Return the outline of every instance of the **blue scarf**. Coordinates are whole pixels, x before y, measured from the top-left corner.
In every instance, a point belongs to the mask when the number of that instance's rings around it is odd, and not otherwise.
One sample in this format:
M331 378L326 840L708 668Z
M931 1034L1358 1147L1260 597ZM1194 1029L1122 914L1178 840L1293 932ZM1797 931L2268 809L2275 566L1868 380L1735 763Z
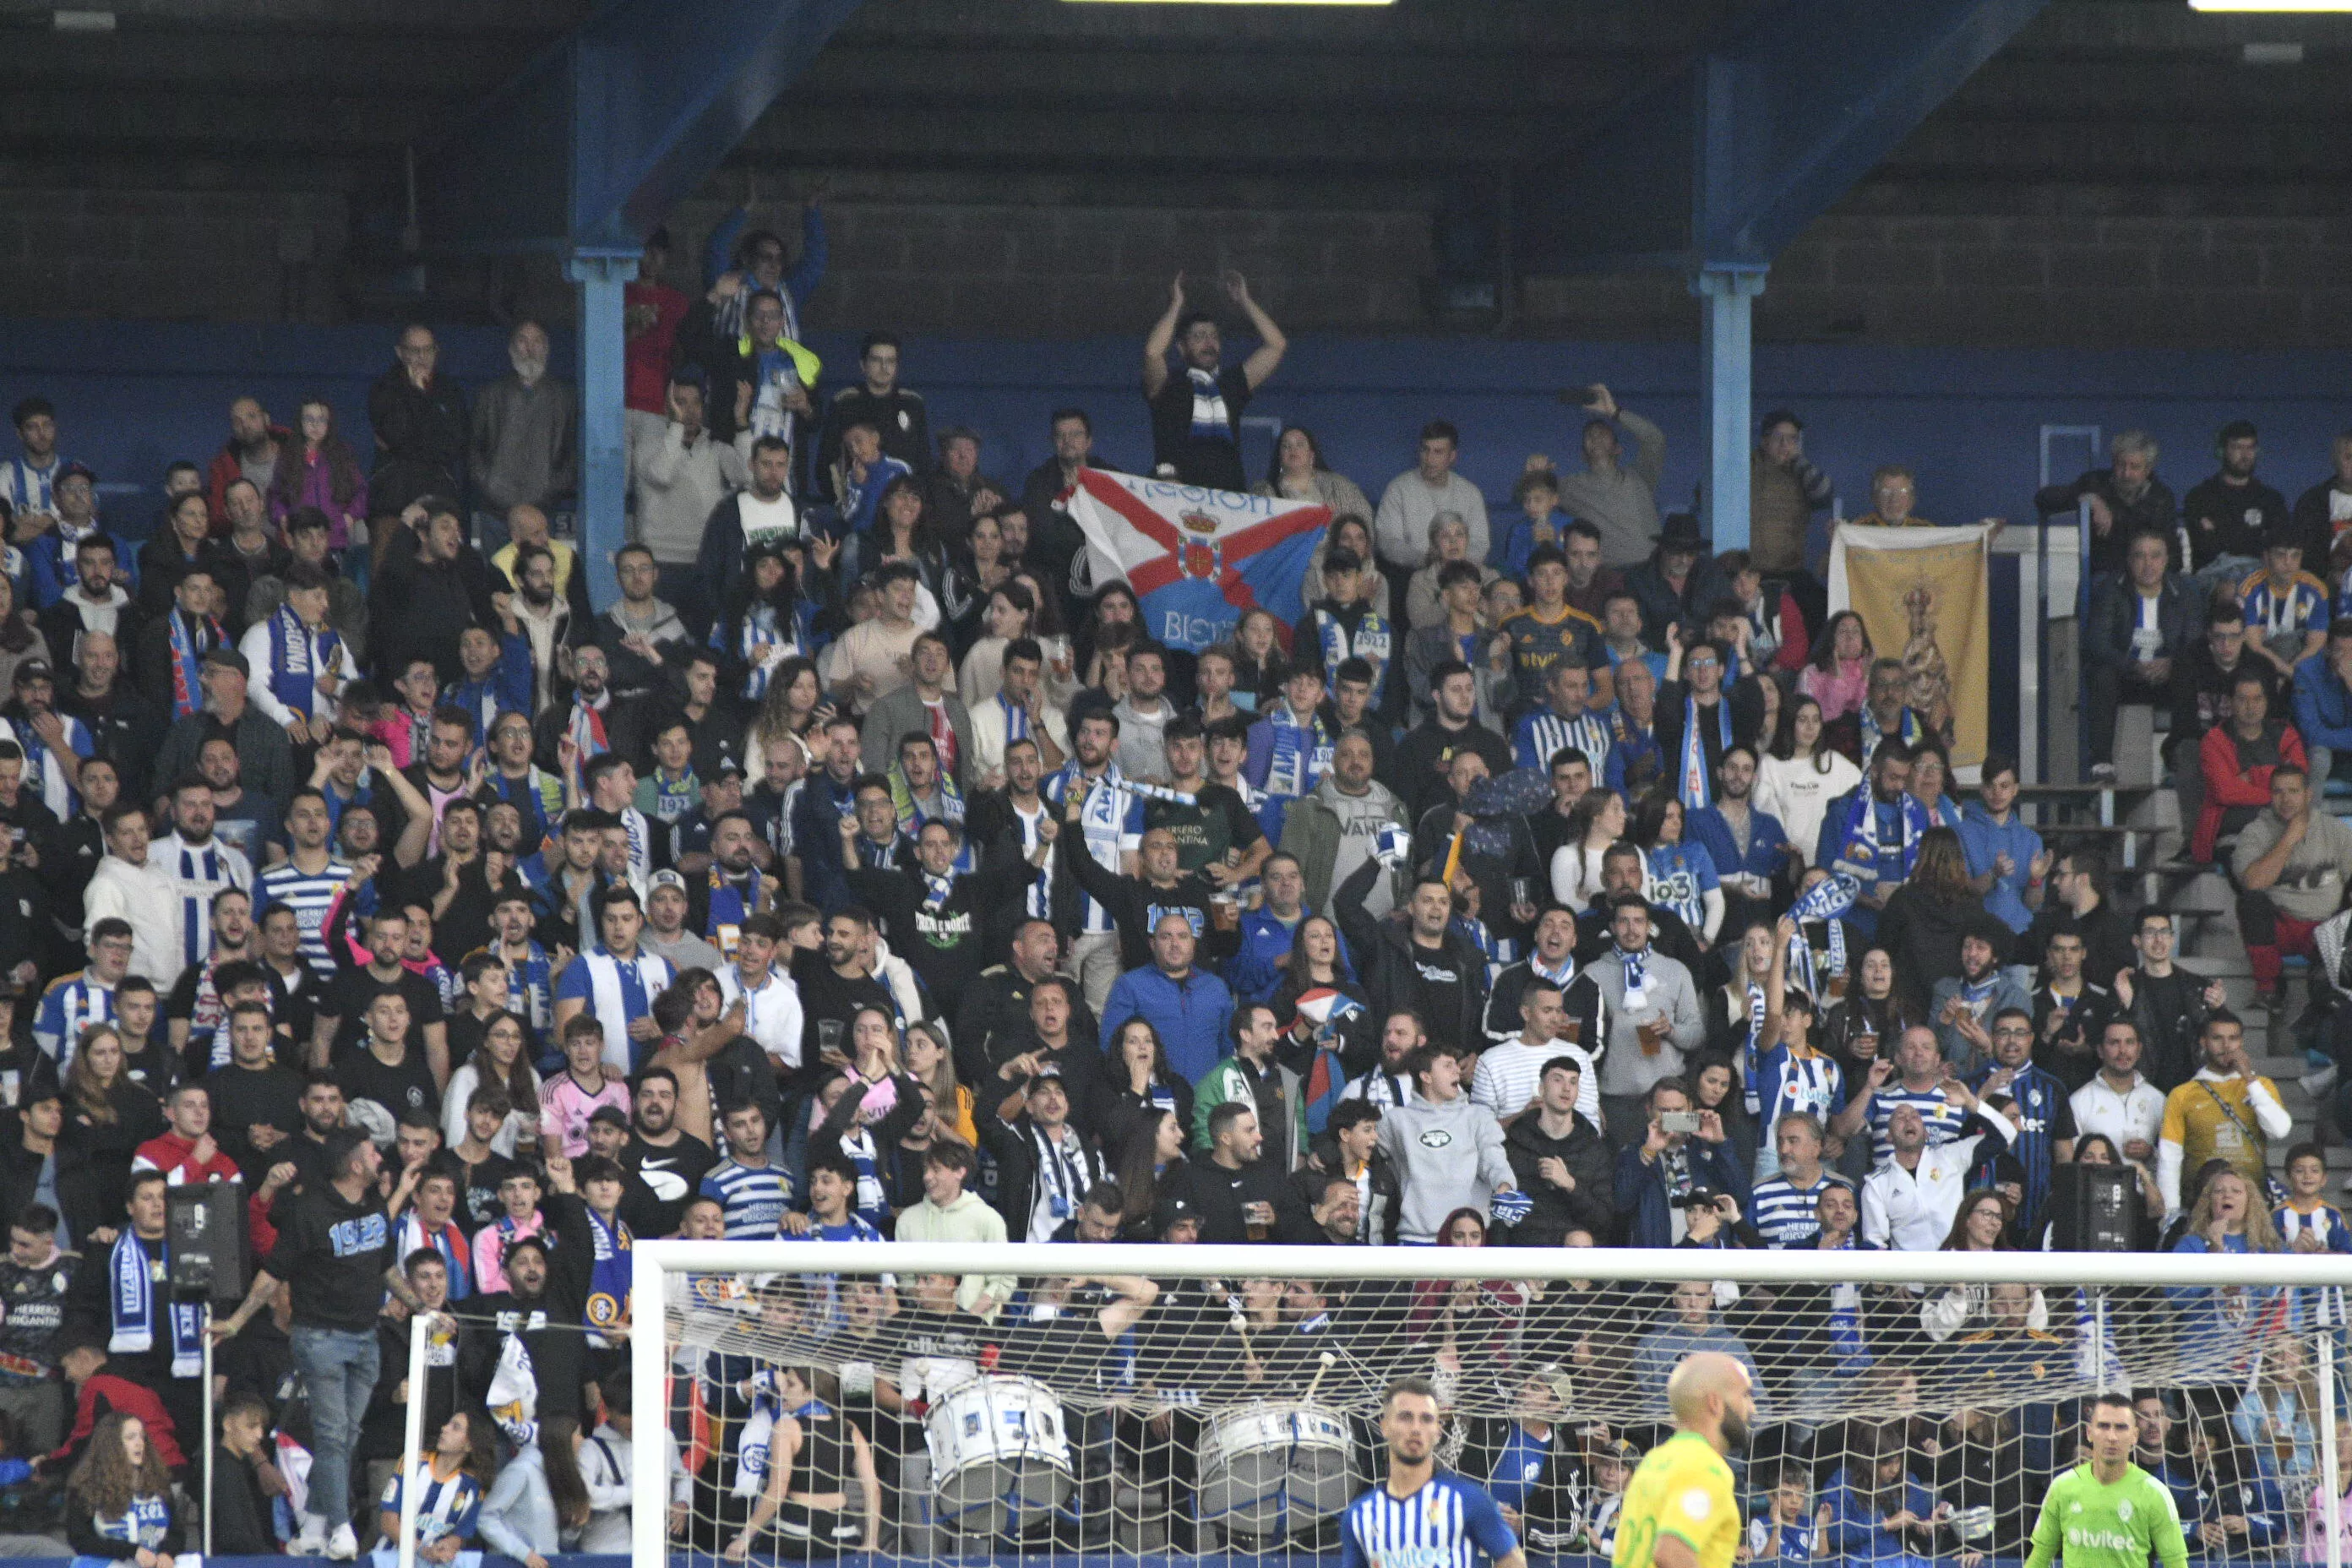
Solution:
M1759 1117L1762 1110L1759 1087L1759 1043L1767 1014L1765 989L1751 981L1747 987L1748 1025L1743 1053L1746 1110L1751 1120Z
M1859 893L1858 884L1849 876L1833 875L1801 894L1790 908L1790 918L1799 925L1799 933L1791 939L1790 956L1791 973L1818 1007L1822 1005L1812 949L1802 934L1802 926L1816 921L1824 922L1829 935L1831 974L1847 974L1844 931L1840 916L1852 907Z
M1001 689L996 699L1003 713L1005 727L1004 741L1007 745L1014 742L1032 738L1030 717L1026 707L1009 700Z
M1699 725L1698 707L1694 695L1686 697L1678 778L1678 796L1686 809L1704 808L1712 805L1712 781ZM1718 750L1727 749L1732 742L1729 704L1719 697L1715 708L1720 743Z
M604 1331L619 1324L627 1313L633 1266L631 1256L634 1239L629 1227L616 1217L609 1226L591 1209L584 1211L594 1247L585 1313L588 1344L593 1348L610 1348Z
M173 719L184 718L198 710L203 703L198 672L204 654L225 644L226 635L220 623L208 616L201 618L207 639L201 647L196 645L195 634L189 626L189 616L175 607L168 617L169 643L173 658Z
M1879 842L1875 794L1867 781L1855 791L1856 798L1840 829L1835 868L1857 882L1906 879L1916 859L1919 839L1929 826L1924 807L1906 793L1895 804L1900 818L1900 843L1891 847Z
M290 605L281 605L269 619L270 668L266 676L278 700L307 722L313 717L317 679L320 670L334 671L340 667L341 637L330 626L312 635Z
M1310 793L1330 764L1334 740L1318 716L1312 716L1302 725L1286 703L1268 712L1265 721L1271 728L1273 749L1265 787L1271 795L1286 798L1299 798Z
M110 1328L108 1351L117 1354L139 1354L153 1349L153 1270L158 1258L151 1256L146 1244L128 1227L119 1237L109 1258ZM203 1366L202 1309L195 1303L168 1303L166 1308L172 1341L171 1373L176 1377L200 1376Z
M1187 375L1192 395L1190 431L1192 439L1220 441L1231 444L1234 438L1229 413L1215 373L1187 366Z
M1622 963L1624 978L1622 1005L1627 1007L1640 1007L1648 1005L1645 972L1648 948L1630 952L1619 946L1612 948Z

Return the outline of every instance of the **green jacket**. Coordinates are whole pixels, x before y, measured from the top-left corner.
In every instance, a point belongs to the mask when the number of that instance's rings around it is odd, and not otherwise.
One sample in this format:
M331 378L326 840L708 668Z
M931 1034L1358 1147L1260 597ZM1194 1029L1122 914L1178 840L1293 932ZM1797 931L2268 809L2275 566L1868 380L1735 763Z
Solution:
M1313 791L1293 803L1286 811L1278 848L1300 860L1307 909L1328 910L1335 877L1336 860L1341 835L1341 820L1327 796L1337 785L1328 774ZM1384 804L1389 819L1402 828L1411 829L1405 806L1383 785L1374 780L1371 799ZM1403 895L1392 888L1398 900Z
M1236 1057L1229 1054L1195 1084L1193 1139L1198 1149L1205 1152L1212 1147L1209 1128L1211 1113L1220 1105L1233 1100L1256 1110L1259 1105L1255 1085ZM1294 1169L1307 1150L1305 1085L1297 1072L1276 1062L1272 1068L1289 1111L1287 1130L1262 1127L1265 1141L1264 1155L1276 1158L1278 1169Z

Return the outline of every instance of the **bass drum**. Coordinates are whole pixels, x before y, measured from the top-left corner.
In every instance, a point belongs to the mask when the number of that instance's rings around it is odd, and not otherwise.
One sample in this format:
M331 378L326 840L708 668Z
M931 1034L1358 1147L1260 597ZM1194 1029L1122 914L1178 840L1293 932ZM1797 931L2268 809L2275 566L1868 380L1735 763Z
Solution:
M1226 1532L1266 1540L1280 1539L1339 1515L1364 1485L1355 1462L1349 1421L1339 1410L1299 1402L1258 1404L1228 1410L1209 1419L1202 1437L1200 1492L1201 1521L1221 1526Z
M926 1436L933 1479L932 1492L934 1522L959 1531L996 1533L1064 1503L1074 1486L1071 1453L1059 1401L1043 1384L1018 1376L986 1376L963 1384L934 1403L926 1418Z

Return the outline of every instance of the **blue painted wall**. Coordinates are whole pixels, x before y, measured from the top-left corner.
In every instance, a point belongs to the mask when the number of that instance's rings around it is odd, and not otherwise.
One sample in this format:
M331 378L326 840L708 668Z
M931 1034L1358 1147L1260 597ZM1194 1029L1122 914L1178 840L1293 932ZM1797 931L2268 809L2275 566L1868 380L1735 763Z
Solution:
M2179 491L2212 469L2211 435L2229 417L2251 416L2263 429L2265 476L2290 496L2326 475L2328 437L2352 424L2352 353L2103 353L1766 346L1757 352L1757 408L1793 407L1809 422L1808 448L1837 481L1848 515L1866 510L1868 471L1880 461L1905 460L1917 471L1922 514L1948 522L1997 515L2026 520L2042 424L2142 426L2165 446L2159 470ZM1559 385L1600 381L1665 427L1671 440L1664 497L1685 506L1701 472L1696 346L1546 343L1437 338L1344 339L1302 337L1251 413L1308 425L1333 463L1377 498L1384 482L1409 464L1421 424L1449 417L1465 431L1464 468L1499 511L1528 453L1544 450L1563 467L1579 463L1578 416L1551 399ZM301 395L320 390L339 406L346 436L365 450L364 388L390 362L391 331L381 327L239 327L166 323L25 321L0 323L0 407L37 389L59 405L66 449L99 469L112 521L132 533L145 531L163 464L180 456L205 462L225 437L227 401L250 390L288 419ZM908 382L929 397L935 424L969 423L984 436L986 469L1012 479L1045 457L1047 411L1072 403L1094 413L1099 447L1116 461L1140 462L1149 455L1146 426L1134 380L1139 337L1060 342L911 339L904 349ZM492 329L443 329L444 369L470 384L504 373L503 334ZM835 376L854 375L855 339L821 333L813 340ZM1254 435L1251 471L1263 470L1270 440Z

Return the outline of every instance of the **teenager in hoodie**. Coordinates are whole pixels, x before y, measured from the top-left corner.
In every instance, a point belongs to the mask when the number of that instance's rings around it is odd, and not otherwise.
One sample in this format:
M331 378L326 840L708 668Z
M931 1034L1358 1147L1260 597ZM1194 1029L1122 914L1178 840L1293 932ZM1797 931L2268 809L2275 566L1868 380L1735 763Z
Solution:
M963 1184L974 1167L973 1152L960 1142L939 1141L925 1153L923 1163L924 1201L898 1214L894 1238L903 1241L958 1241L1005 1245L1008 1232L1003 1215ZM960 1281L955 1301L958 1309L991 1320L1012 1296L1017 1281L1010 1275L968 1275Z
M1469 1207L1484 1213L1496 1192L1517 1191L1517 1180L1507 1160L1503 1130L1490 1110L1471 1101L1463 1091L1460 1061L1450 1048L1432 1044L1414 1052L1406 1064L1419 1095L1412 1103L1383 1110L1377 1146L1396 1167L1402 1191L1398 1236L1405 1244L1433 1245L1444 1218L1456 1209Z

